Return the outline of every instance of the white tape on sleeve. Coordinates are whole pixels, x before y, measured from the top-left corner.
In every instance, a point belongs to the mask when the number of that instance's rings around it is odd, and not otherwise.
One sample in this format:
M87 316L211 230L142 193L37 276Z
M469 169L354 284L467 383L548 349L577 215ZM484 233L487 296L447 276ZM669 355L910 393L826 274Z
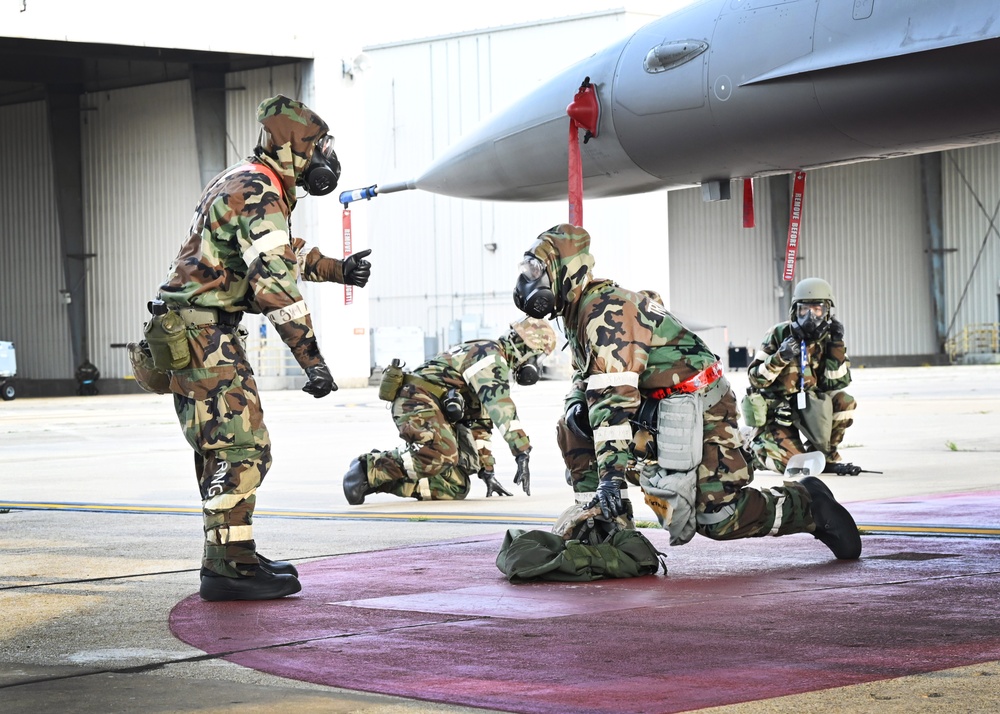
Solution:
M593 439L595 444L609 441L620 440L631 440L633 435L631 426L627 424L622 425L601 427L594 430L594 435Z
M268 312L266 316L273 325L278 326L310 314L310 311L304 301L300 301L291 304L291 305Z
M497 356L488 356L481 359L468 368L463 373L463 379L468 383L471 377L481 371L490 367L495 364L497 360Z
M587 389L593 391L598 391L610 387L627 386L634 387L638 387L639 374L634 372L616 372L614 373L608 373L591 375L587 381Z
M244 252L243 257L245 264L249 267L258 259L261 254L269 252L280 247L282 248L289 245L289 237L287 232L281 231L272 231L253 241L252 245Z

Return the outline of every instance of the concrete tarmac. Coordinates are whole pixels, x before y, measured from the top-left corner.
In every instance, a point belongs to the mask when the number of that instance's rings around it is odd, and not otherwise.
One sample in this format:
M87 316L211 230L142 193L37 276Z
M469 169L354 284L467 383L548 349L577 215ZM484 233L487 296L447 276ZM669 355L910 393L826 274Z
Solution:
M22 400L0 403L0 573L0 711L121 712L280 711L368 712L485 711L473 708L318 685L241 666L181 642L169 628L170 612L197 591L202 522L190 452L180 433L169 396L139 395ZM424 503L382 495L370 496L362 506L347 506L340 479L352 457L373 448L390 448L399 441L387 410L372 388L343 390L318 401L298 391L264 392L262 401L274 448L274 466L258 493L254 530L259 549L273 559L289 559L306 568L331 558L458 539L499 538L508 527L547 528L571 501L553 434L567 384L550 380L528 388L514 388L521 419L533 441L531 498L511 484L515 463L496 433L498 477L515 495L511 498L486 498L478 481L465 501ZM841 449L845 459L882 474L823 477L839 499L857 512L868 543L884 538L940 539L978 537L997 542L998 513L964 517L961 498L995 503L1000 484L1000 365L855 370L851 393L859 400L856 418ZM717 711L739 712L998 711L1000 663L992 660L968 666L726 705ZM880 526L902 523L898 505L905 502L914 530L908 535L883 535ZM652 512L635 497L638 522L654 522ZM776 474L760 473L754 483L765 487L782 482ZM747 383L739 371L727 374L738 396ZM999 573L978 574L996 591ZM266 609L268 617L281 618L282 602ZM825 563L830 554L820 546L814 556ZM1000 634L1000 623L983 636Z

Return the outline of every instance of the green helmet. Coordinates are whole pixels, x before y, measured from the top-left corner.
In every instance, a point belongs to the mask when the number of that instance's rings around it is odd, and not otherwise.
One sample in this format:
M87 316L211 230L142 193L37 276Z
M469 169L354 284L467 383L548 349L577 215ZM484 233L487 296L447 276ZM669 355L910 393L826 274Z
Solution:
M835 304L832 289L828 282L820 278L807 278L802 280L795 286L792 298L793 306L797 301L808 302L828 301L832 308Z
M809 339L818 339L826 333L833 315L833 310L835 302L831 286L825 280L818 278L806 278L797 283L794 289L789 314L789 319L793 327L793 332L797 332Z

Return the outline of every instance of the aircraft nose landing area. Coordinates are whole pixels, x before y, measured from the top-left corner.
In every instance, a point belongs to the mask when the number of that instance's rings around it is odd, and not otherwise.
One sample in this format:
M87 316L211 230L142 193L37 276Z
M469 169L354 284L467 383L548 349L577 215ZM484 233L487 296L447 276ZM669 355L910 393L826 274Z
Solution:
M205 603L195 595L177 604L170 617L171 631L184 642L242 665L284 677L355 690L517 712L677 712L917 674L1000 659L1000 632L995 607L1000 591L1000 551L994 538L866 536L861 561L836 561L819 540L803 535L715 543L700 537L680 548L668 548L665 533L644 531L668 559L669 575L578 584L558 583L509 584L493 563L501 545L501 535L335 557L300 565L301 595L270 602Z

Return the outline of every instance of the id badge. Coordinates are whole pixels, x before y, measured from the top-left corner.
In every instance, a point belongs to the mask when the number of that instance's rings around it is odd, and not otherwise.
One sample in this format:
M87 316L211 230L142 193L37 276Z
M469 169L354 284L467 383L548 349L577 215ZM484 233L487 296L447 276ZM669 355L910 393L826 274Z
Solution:
M806 407L806 393L801 391L797 393L797 408L800 410L804 410Z

